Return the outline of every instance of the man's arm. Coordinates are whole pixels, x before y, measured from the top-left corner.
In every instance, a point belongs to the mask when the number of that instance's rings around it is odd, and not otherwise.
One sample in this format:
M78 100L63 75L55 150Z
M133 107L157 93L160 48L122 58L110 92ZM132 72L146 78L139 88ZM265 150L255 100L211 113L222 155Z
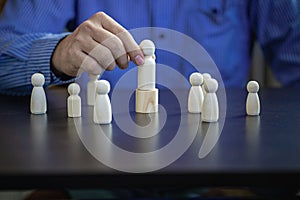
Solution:
M26 88L27 94L31 89L30 78L34 72L40 72L44 74L46 80L45 86L55 83L62 82L62 76L59 78L55 75L61 75L75 77L84 71L93 74L99 75L105 70L112 70L116 64L121 68L126 69L130 60L139 65L143 64L144 55L128 31L106 14L102 12L96 13L77 27L75 31L69 34L59 34L66 24L74 15L70 7L74 7L73 1L33 1L18 1L16 0L6 5L3 18L0 25L4 28L0 35L4 39L0 40L1 50L1 59L4 63L0 65L1 76L0 74L0 92L6 92L14 90L22 91ZM43 32L48 33L55 33L53 34L43 34ZM17 13L16 16L10 13Z
M75 16L73 10L74 8L73 1L54 1L50 0L44 1L26 1L10 0L7 1L0 19L0 93L4 93L14 95L25 95L30 93L31 85L31 75L36 72L41 72L45 77L45 86L56 83L63 83L50 69L50 62L53 51L59 41L69 33L62 33L68 21Z
M266 0L262 1L258 0L250 0L250 7L249 11L251 26L252 29L263 50L264 54L272 69L276 78L285 86L291 86L300 85L300 55L299 57L300 49L300 25L299 0Z

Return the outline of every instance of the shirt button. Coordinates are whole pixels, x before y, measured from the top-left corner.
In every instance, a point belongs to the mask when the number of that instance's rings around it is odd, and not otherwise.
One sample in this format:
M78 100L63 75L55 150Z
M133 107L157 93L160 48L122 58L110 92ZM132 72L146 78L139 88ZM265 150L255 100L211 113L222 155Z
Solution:
M158 38L160 39L164 39L165 37L166 36L162 33L160 34L159 34Z

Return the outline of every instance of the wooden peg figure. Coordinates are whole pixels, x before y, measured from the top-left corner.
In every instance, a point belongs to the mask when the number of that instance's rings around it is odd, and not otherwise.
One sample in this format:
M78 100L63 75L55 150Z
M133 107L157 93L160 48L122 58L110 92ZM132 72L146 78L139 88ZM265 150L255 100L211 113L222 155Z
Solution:
M191 87L189 92L188 101L188 111L191 113L200 113L202 112L202 108L204 96L201 87L203 83L203 77L201 73L195 72L190 75L190 82L192 86Z
M155 53L155 47L154 43L150 40L143 40L140 44L140 46L143 52L145 57L143 65L138 66L138 87L136 90L136 112L139 113L151 113L158 112L158 90L155 86L156 80L155 76L156 70L155 56L154 51Z
M156 70L155 55L155 47L154 43L150 40L143 40L140 44L140 48L141 48L145 57L144 62L144 64L139 66L138 69L138 89L143 90L151 90L155 89L155 74Z
M68 86L68 92L70 96L68 97L67 101L67 105L68 117L81 117L81 99L79 95L80 91L80 87L77 83L73 83Z
M47 104L45 92L43 86L45 82L45 79L42 73L36 73L32 75L31 80L33 87L31 95L30 110L32 114L42 114L46 113L47 109Z
M260 114L260 100L258 94L259 89L259 85L258 82L254 81L249 81L247 85L247 89L248 93L246 103L246 111L247 115L255 116Z
M94 123L99 124L107 124L111 123L112 119L112 112L111 103L108 94L110 90L110 84L108 81L104 80L101 80L96 82L96 95L94 109L94 113L93 117Z
M206 94L206 92L204 86L204 85L206 81L207 80L212 78L210 74L208 73L204 73L202 74L203 78L202 90L204 95Z
M217 97L216 92L218 88L218 83L215 79L212 78L207 80L206 81L204 84L204 86L206 93L206 94L204 97L204 99L202 109L202 115L201 117L203 122L217 122L219 118L219 108L218 101Z
M98 79L100 75L95 75L89 74L88 77L89 75L89 80L87 84L87 104L90 106L94 106L95 99L96 93L96 82Z

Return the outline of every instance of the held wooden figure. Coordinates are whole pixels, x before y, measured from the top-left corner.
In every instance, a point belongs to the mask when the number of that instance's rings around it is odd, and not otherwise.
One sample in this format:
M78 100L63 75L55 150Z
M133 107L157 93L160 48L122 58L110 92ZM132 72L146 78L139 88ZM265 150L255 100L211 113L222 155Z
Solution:
M136 112L139 113L151 113L158 112L158 90L155 86L155 73L156 69L155 56L154 51L155 53L155 48L154 43L150 40L143 40L140 45L141 48L145 56L145 60L143 65L138 66L138 87L136 90Z

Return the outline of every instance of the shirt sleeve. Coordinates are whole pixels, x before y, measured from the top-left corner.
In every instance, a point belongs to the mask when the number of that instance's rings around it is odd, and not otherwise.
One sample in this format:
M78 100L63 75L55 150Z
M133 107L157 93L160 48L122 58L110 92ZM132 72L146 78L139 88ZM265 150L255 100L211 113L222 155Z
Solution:
M42 73L45 77L45 87L54 84L61 84L69 82L63 81L50 70L50 62L53 51L60 40L69 34L65 29L67 24L74 16L74 8L73 1L48 0L44 1L35 0L27 1L11 0L6 3L0 19L0 93L12 95L26 95L30 94L32 88L31 81L32 74L38 72Z
M265 56L277 79L285 86L300 86L300 58L299 54L300 50L300 23L299 0L257 0L252 0L250 4L250 9L249 11L251 27L255 35L261 46Z

